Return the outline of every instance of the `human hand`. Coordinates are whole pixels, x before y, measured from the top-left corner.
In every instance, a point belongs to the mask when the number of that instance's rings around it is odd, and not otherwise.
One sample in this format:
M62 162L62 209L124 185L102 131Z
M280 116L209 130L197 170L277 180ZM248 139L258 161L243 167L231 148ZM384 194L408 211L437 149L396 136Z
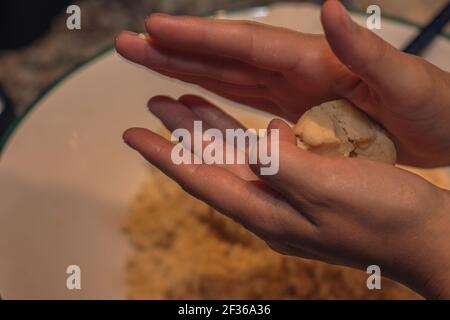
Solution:
M411 165L429 167L450 164L450 75L422 59L400 52L368 30L355 24L338 1L328 0L322 9L322 22L326 36L306 34L250 22L227 21L192 17L174 17L158 14L151 15L145 23L150 36L146 40L129 33L120 34L116 43L118 52L128 59L165 75L198 85L224 97L274 114L294 122L309 108L329 100L345 97L382 124L393 137L398 153L399 162Z
M138 151L150 162L176 181L187 191L243 225L266 241L273 248L281 253L364 269L373 264L380 266L382 274L403 283L428 297L437 298L450 298L450 197L448 192L436 187L417 176L396 167L363 159L328 159L298 148L295 135L289 126L281 120L273 120L269 126L269 136L271 129L279 129L279 172L275 175L259 175L259 165L240 165L174 164L170 156L174 145L156 134L144 129L129 129L123 136L126 143ZM150 100L149 109L172 131L179 128L185 128L193 135L193 123L197 120L204 121L204 129L215 128L221 130L243 128L239 123L200 97L184 96L177 101L166 97L156 97Z

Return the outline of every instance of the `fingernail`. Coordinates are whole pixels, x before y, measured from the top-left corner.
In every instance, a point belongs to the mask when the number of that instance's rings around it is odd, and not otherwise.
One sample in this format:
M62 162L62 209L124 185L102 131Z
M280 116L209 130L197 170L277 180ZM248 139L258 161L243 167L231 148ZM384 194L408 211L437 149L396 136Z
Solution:
M120 36L125 34L131 36L135 36L138 34L136 33L131 31L125 30L126 31L122 31L116 35L115 39L115 43L116 45Z
M139 35L135 32L127 30L123 31L123 33L124 33L131 36L135 36Z
M146 41L149 40L149 35L147 34L142 33L138 34L138 37L141 39Z
M158 113L160 110L164 110L167 105L163 105L165 104L169 104L175 102L175 100L171 97L169 96L159 95L154 97L153 97L148 101L147 106L150 112L154 113Z
M128 137L128 133L130 129L126 130L122 135L123 142L127 145L127 146L132 147L129 141Z
M355 32L356 30L356 23L353 21L348 12L344 6L340 1L338 1L340 8L341 12L340 12L342 23L346 30L350 32Z
M171 103L176 101L171 97L167 95L158 95L156 96L152 96L154 97L150 98L147 104L149 105L156 102L156 103L167 102Z

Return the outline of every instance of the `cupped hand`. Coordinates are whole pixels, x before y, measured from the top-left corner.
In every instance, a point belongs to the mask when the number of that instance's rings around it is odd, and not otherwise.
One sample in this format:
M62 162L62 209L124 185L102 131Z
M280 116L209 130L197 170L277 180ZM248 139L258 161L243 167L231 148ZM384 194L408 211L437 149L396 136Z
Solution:
M145 21L149 36L145 38L126 32L120 34L116 43L118 52L126 58L168 76L198 85L226 98L269 112L294 122L310 107L336 98L345 97L382 124L392 135L398 151L399 162L412 165L428 167L450 164L450 75L420 58L402 53L366 29L355 24L338 1L328 0L322 9L322 22L326 36L305 34L252 22L215 20L192 17L173 17L155 13Z
M266 241L273 249L286 254L364 269L373 264L380 266L383 275L394 279L429 297L450 298L450 219L450 197L447 191L438 188L415 175L393 166L362 159L328 159L298 148L295 135L289 126L281 120L273 120L268 127L269 137L272 129L279 129L279 172L275 175L260 175L260 164L244 165L173 164L171 156L174 144L146 129L134 128L125 132L124 141L138 151L150 162L176 181L187 191L243 225ZM193 134L193 123L197 120L203 121L205 129L216 128L223 132L227 129L243 128L241 124L202 98L194 96L185 96L177 100L166 97L155 97L149 101L149 109L172 131L182 127Z

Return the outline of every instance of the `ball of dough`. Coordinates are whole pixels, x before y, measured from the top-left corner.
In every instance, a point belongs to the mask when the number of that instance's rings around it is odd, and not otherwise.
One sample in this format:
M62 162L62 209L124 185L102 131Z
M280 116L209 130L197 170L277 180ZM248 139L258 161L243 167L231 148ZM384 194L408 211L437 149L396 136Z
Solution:
M309 110L299 119L294 129L298 142L299 147L329 157L349 157L366 158L377 161L393 164L396 162L396 150L394 145L385 132L380 126L375 123L365 114L346 100L336 100L324 103Z

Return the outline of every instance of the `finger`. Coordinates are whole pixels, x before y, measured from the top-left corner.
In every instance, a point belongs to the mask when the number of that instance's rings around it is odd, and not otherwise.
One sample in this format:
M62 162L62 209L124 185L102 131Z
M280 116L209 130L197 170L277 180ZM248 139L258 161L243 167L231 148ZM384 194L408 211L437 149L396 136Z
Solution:
M181 164L176 166L171 158L174 145L156 134L144 129L135 128L127 130L124 134L124 141L131 147L141 153L141 155L173 179L192 195L204 201L229 217L239 222L258 235L268 239L285 239L285 235L283 222L286 215L299 215L291 206L278 198L272 193L261 188L259 184L245 181L221 168L209 165ZM296 228L298 238L308 238L311 234L311 228L306 219L298 219Z
M285 116L276 103L270 102L268 89L261 86L257 83L266 82L273 78L271 74L258 74L252 75L248 67L242 64L243 70L238 64L228 71L214 71L209 73L205 71L202 75L182 73L174 69L168 70L155 65L149 66L161 74L200 86L221 96L240 103L248 105L279 116ZM147 65L146 57L149 44L148 41L137 35L129 32L122 32L118 37L116 41L116 47L119 53L126 58L138 64ZM201 74L199 69L197 73Z
M116 45L118 52L123 56L136 63L148 66L159 73L186 82L198 85L221 96L240 103L248 105L279 116L287 116L278 108L279 103L274 103L269 100L274 99L277 94L272 95L270 91L276 89L274 82L278 80L273 73L252 70L252 67L238 62L230 69L226 63L222 65L223 60L216 63L224 70L209 70L204 65L200 67L194 72L185 68L165 68L161 65L155 64L149 66L147 60L148 41L137 35L129 32L123 32L117 37ZM189 55L184 54L180 56L180 64L184 61L186 56L187 61L189 61ZM193 64L203 64L203 58L195 58L202 62L194 61Z
M133 62L147 67L156 71L166 71L180 74L201 76L222 81L222 82L249 86L259 85L262 80L269 77L270 73L241 62L222 57L210 56L203 54L197 54L195 55L163 47L157 44L149 37L145 38L139 35L128 32L121 32L117 38L116 43L117 51L124 57Z
M177 99L182 103L201 119L207 123L211 127L219 129L226 138L227 135L227 130L241 130L242 133L247 129L235 119L205 99L201 97L193 95L185 95ZM258 180L257 176L253 173L247 165L243 168L239 168L239 176L246 180ZM248 146L246 144L244 151L246 154ZM248 158L247 153L245 158Z
M311 152L305 151L297 147L296 138L291 128L284 121L278 120L273 120L268 127L268 134L264 143L268 144L273 157L278 157L279 167L278 171L274 174L262 174L264 165L259 161L250 165L251 168L258 177L280 193L284 195L295 205L305 208L306 205L322 202L322 196L325 191L326 182L332 172L331 170L327 170L328 159L316 155ZM314 217L306 211L305 215L314 223ZM273 140L274 134L272 130L277 130L279 138ZM274 147L278 143L278 154ZM250 153L252 157L256 150L252 150Z
M146 26L150 36L164 45L180 51L199 52L236 59L249 64L270 70L283 71L290 70L298 66L300 61L314 54L311 49L318 39L313 36L303 34L286 29L269 26L253 22L208 19L195 17L178 17L159 14L153 14L146 20Z
M234 87L228 84L218 81L200 77L172 73L164 71L160 71L161 74L186 82L197 85L220 96L239 103L282 117L286 116L285 114L276 103L267 98L262 97L264 91L263 90L256 92L257 88L250 88Z
M162 121L166 128L172 132L178 129L184 129L188 131L190 135L190 139L184 139L181 141L183 145L206 163L214 163L247 180L255 180L257 178L250 169L247 164L247 156L244 150L238 150L232 146L236 159L243 159L239 162L235 161L233 165L228 165L226 159L226 153L230 149L223 138L223 134L219 138L215 137L210 140L204 139L204 135L211 129L216 129L215 127L194 113L182 103L169 97L159 96L151 98L148 104L149 110ZM209 158L209 152L206 152L206 148L210 146L215 149L214 153L214 157ZM220 150L220 154L215 154Z
M247 130L244 126L235 119L213 104L205 99L201 97L193 95L185 95L177 99L186 106L195 114L200 118L208 123L212 127L216 128L220 130L225 134L227 129L238 129Z
M173 131L177 129L182 128L187 129L192 135L194 132L194 122L202 120L197 116L183 104L175 100L170 97L164 96L155 96L149 100L147 105L149 109L155 116L159 118L168 130ZM210 129L209 125L203 126L203 122L202 125L203 129Z
M399 92L408 92L409 90L399 90L398 86L405 82L404 79L414 79L418 77L417 68L410 68L412 56L403 53L395 48L368 29L358 25L352 20L342 4L336 0L328 0L323 6L321 18L327 39L332 49L338 58L353 72L370 85L389 93L395 88ZM356 88L362 88L362 95L365 95L364 99L367 99L368 92L364 87L359 85L357 81L351 80L347 89L352 91ZM341 92L345 97L350 92Z
M147 105L150 111L158 118L159 118L164 125L169 131L173 132L178 129L186 129L190 135L190 139L183 139L181 142L187 149L201 159L203 159L203 150L211 143L217 143L217 141L205 141L203 138L204 131L212 128L206 123L205 123L183 104L169 97L163 96L155 96L150 99ZM197 144L196 136L201 136L201 145ZM224 159L222 159L222 163L225 163Z

